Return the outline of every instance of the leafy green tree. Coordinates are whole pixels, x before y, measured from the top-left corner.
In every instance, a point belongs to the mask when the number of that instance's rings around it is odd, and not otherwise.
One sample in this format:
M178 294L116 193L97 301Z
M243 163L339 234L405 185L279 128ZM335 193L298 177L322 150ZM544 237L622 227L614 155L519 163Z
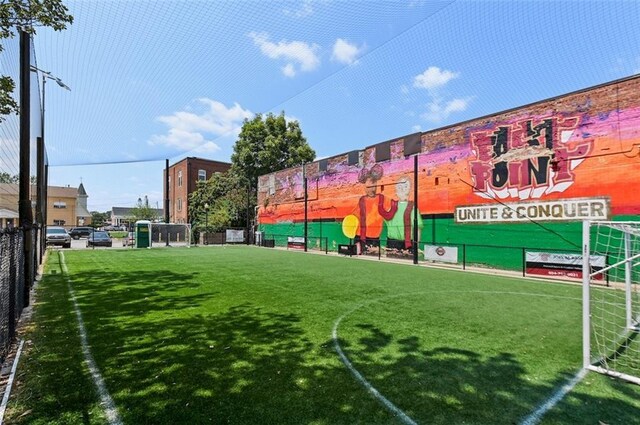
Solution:
M92 219L92 225L95 227L99 227L104 226L104 225L109 219L111 214L110 211L105 212L91 211Z
M139 220L148 220L153 221L159 219L156 210L149 205L148 197L145 194L144 202L140 197L135 207L131 211L131 216L129 217L132 222Z
M19 176L17 175L12 175L6 172L0 172L0 183L12 183L14 184L19 183Z
M73 23L73 18L68 12L61 0L3 0L0 4L0 40L15 37L18 27L35 35L35 27L42 26L51 28L57 31L65 29L67 25ZM19 107L12 94L15 89L16 84L10 76L0 75L0 123L5 115L19 112ZM2 50L2 44L0 44L0 53Z
M278 117L270 113L265 116L258 114L251 120L245 119L232 155L232 168L226 173L216 173L207 182L199 182L196 190L191 195L189 199L190 220L196 232L205 229L210 232L218 231L231 227L244 228L250 219L256 203L256 189L259 176L315 160L315 152L308 144L297 121L287 122L283 111Z
M215 173L207 182L199 182L196 190L191 195L189 200L190 222L195 224L198 229L207 231L212 232L219 231L231 227L245 227L247 216L247 197L249 196L249 202L250 206L256 203L252 196L253 192L249 188L245 179L232 172L226 173Z
M257 188L257 180L259 176L315 160L315 152L309 145L303 134L298 121L287 121L283 112L277 116L270 113L263 117L260 113L250 120L245 118L239 137L234 146L234 151L231 157L233 172L238 175L248 179L252 188Z

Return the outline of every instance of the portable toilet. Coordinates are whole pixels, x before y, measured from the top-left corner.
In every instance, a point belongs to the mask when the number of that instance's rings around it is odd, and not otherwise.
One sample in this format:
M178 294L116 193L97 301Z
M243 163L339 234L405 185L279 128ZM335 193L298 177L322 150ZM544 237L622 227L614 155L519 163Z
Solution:
M140 220L135 222L135 248L150 248L152 244L151 235L151 222L147 220Z

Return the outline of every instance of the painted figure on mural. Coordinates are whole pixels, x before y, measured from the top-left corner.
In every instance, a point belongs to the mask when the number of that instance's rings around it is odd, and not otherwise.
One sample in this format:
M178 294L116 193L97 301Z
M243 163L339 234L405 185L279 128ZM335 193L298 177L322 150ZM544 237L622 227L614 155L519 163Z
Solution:
M365 195L360 197L357 207L353 214L358 218L359 225L356 231L355 242L360 245L360 250L362 253L377 254L380 248L380 236L383 226L383 220L392 218L395 213L397 207L386 201L384 195L377 193L378 187L378 182L384 175L383 169L380 164L376 164L369 169L364 167L358 177L359 183L365 184Z
M394 256L407 256L412 254L413 225L415 213L414 210L414 202L409 199L411 191L411 184L409 178L405 177L400 177L395 185L397 200L392 200L392 206L390 210L394 214L387 214L384 220L387 228L387 254ZM419 229L423 227L421 218L417 220Z

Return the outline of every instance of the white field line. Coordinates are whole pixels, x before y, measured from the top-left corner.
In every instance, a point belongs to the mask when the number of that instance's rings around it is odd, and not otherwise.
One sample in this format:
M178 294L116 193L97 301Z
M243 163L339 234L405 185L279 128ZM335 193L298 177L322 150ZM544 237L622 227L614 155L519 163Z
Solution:
M359 383L362 385L393 414L399 418L404 424L411 425L417 425L417 423L385 397L362 376L349 360L341 348L338 339L338 334L337 330L341 321L350 314L366 304L363 304L346 313L336 320L332 332L332 336L335 348L342 361Z
M445 290L441 291L423 291L392 295L369 301L356 306L339 317L335 322L332 331L332 338L334 343L334 347L341 360L356 379L366 389L392 413L398 417L407 425L417 425L417 423L385 397L370 383L363 376L352 364L340 346L338 339L338 329L341 321L356 311L368 305L388 300L394 298L423 294L446 293L475 294L488 294L526 296L575 300L580 301L580 297L559 296L547 294L532 293L511 291L482 291ZM566 384L544 403L523 421L521 425L532 425L537 424L544 414L559 402L586 374L586 370L581 370L570 382ZM530 420L533 422L525 422Z
M84 322L71 284L71 280L68 271L64 258L64 253L59 251L61 266L67 282L69 293L73 303L78 323L82 349L87 365L97 390L109 424L112 425L123 425L114 402L109 393L103 378L99 370L91 353Z
M521 425L534 425L538 424L542 417L560 401L587 375L587 369L581 369L572 379L561 387L546 401L537 408L537 409L521 422Z
M2 425L7 405L10 395L12 387L18 364L19 360L24 344L24 340L21 340L20 344L13 362L12 368L10 374L3 398L0 407L0 425Z

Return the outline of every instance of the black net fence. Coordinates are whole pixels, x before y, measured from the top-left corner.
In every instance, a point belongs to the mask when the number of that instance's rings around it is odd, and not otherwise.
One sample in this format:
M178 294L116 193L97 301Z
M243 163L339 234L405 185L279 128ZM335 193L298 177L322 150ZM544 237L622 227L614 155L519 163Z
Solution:
M24 37L16 29L14 37L2 38L3 51L0 55L0 66L3 75L11 79L14 85L11 97L21 111L13 110L0 115L0 221L0 363L6 358L16 333L16 326L24 308L29 304L29 290L35 279L38 264L42 263L44 251L47 186L45 175L48 161L43 141L42 120L42 92L38 76L33 72L22 73L25 67L36 65L32 38Z
M13 339L15 335L17 322L27 301L26 298L29 288L28 282L25 278L25 261L34 262L25 256L24 245L25 239L23 230L17 229L5 229L0 231L0 362L4 360L9 351Z

